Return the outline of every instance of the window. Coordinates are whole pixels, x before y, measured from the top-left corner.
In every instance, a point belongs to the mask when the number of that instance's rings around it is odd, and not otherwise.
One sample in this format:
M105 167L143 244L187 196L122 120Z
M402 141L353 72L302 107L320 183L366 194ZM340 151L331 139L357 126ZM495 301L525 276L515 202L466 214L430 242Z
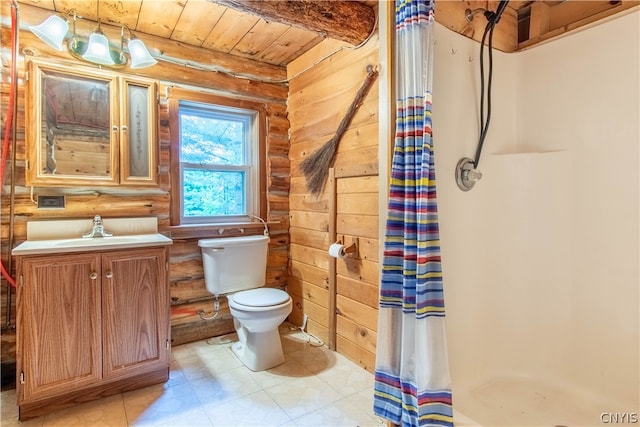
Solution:
M241 101L220 103L221 99L212 95L205 102L182 98L169 103L176 110L171 113L172 144L171 158L172 186L172 225L229 223L247 220L248 215L261 215L261 168L260 153L261 141L260 111Z

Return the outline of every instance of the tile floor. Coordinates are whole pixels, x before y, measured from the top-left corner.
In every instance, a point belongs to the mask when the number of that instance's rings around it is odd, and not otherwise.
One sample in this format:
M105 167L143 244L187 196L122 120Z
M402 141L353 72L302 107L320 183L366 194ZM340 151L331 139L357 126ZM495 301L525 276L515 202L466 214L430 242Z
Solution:
M3 427L18 426L32 427L69 426L267 426L386 426L385 422L373 415L372 407L373 375L342 356L323 347L311 346L306 336L286 323L280 327L286 363L268 371L252 372L237 359L230 349L230 341L236 338L232 335L173 347L170 378L167 383L117 395L63 410L21 423L17 419L17 407L15 403L15 390L3 391L1 395L1 414L0 423Z

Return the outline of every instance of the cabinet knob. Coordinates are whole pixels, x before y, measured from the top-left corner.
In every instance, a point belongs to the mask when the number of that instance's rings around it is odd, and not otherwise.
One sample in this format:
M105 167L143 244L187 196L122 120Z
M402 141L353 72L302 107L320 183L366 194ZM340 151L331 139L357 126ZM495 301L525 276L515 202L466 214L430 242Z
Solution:
M98 276L96 272L92 272L90 275L90 279L94 280L97 279Z
M112 271L108 271L106 274L107 279L108 278L112 278L113 276L113 275Z
M112 125L112 129L115 133L116 130L117 132L119 128L117 127L119 126L114 125L113 127Z
M122 125L121 128L123 132L126 132L128 129L126 125Z

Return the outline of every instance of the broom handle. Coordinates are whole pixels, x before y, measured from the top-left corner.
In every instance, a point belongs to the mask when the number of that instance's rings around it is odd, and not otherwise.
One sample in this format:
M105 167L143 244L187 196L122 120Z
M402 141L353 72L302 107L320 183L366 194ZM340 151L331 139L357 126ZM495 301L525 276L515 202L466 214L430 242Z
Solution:
M368 64L366 68L368 73L363 83L337 129L335 134L330 140L339 140L348 127L363 99L366 95L376 77L377 77L378 73L372 65Z

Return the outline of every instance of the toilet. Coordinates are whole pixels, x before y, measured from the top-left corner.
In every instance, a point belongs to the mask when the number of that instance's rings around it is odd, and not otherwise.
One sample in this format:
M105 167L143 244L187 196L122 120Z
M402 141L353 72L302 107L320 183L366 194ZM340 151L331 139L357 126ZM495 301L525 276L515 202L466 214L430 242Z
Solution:
M206 288L211 293L217 296L226 296L239 340L233 344L231 348L235 355L251 370L258 371L269 369L283 363L285 359L282 348L278 327L292 311L292 301L289 295L283 290L265 287L267 257L269 236L242 236L199 240L198 244L201 248Z

